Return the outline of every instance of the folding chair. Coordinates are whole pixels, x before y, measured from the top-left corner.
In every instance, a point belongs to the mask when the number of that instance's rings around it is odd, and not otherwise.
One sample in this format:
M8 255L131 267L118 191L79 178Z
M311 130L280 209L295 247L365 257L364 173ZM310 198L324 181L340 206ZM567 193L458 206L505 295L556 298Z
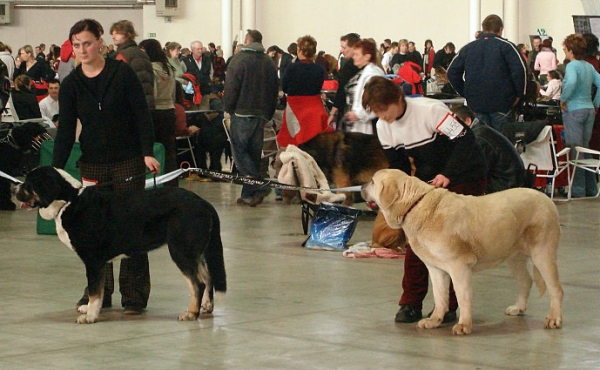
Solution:
M556 179L566 171L567 173L567 178L570 178L569 155L570 148L564 148L558 152L556 146L557 142L554 137L552 126L547 125L542 130L534 141L526 144L525 150L520 154L526 168L531 164L535 164L538 169L536 176L538 178L546 179L549 186L550 198L554 201L554 192L556 185ZM567 201L571 194L567 193Z
M227 141L229 144L231 154L230 161L230 172L234 172L234 166L233 151L230 133L230 123L229 119L225 118L224 118L222 122L227 138Z
M600 151L598 151L578 146L575 147L576 155L574 160L568 162L573 166L573 170L570 176L569 181L569 188L568 195L570 199L572 185L575 174L578 169L594 173L597 175L600 175L600 159L594 158L583 158L583 154L589 154L595 156L600 156ZM595 198L600 195L600 189L597 194L591 197L587 197L579 198L577 199L584 199Z
M198 168L194 152L194 148L191 141L190 136L179 136L175 138L178 143L177 148L177 156L179 156L189 152L191 156L194 167L194 168ZM180 148L179 143L179 142L183 142L183 144Z

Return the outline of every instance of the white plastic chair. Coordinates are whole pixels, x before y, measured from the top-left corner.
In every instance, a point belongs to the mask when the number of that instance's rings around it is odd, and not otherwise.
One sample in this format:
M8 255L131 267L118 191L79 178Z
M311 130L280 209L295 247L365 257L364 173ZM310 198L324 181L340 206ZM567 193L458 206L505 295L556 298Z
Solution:
M556 153L556 141L554 138L553 127L548 125L543 128L536 140L526 145L526 149L521 155L525 168L527 168L529 164L533 164L537 166L538 170L536 177L545 178L552 181L550 197L554 201L555 179L567 170L567 177L570 178L569 155L570 148L565 148ZM569 190L566 201L570 198L570 192Z
M599 176L600 172L600 159L594 158L580 158L584 154L588 154L596 156L600 156L600 151L598 151L578 146L575 147L576 153L575 160L570 160L569 164L573 166L573 170L569 178L569 199L571 195L571 190L575 174L578 169L594 173ZM576 199L586 199L595 198L600 195L600 191L595 195L590 197L586 197L578 198Z

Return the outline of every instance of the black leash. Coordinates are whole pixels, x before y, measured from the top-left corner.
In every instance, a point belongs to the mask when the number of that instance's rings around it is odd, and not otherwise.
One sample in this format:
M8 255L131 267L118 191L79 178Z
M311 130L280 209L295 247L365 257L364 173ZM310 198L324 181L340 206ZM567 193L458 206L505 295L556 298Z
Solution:
M147 177L145 176L151 173L151 172L147 170L144 173L132 176L130 176L120 180L113 180L108 182L100 183L93 185L99 188L104 187L110 186L119 183L126 182L130 182L134 180L138 179L142 177ZM157 186L156 179L156 174L153 175L154 181L154 188L158 187Z

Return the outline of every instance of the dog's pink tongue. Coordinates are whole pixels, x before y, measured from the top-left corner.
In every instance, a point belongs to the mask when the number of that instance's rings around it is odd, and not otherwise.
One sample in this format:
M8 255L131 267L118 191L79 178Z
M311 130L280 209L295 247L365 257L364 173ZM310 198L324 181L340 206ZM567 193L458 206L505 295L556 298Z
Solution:
M366 206L370 209L374 211L378 210L379 209L378 205L374 202L372 201L368 201L367 203L366 201Z
M20 204L19 208L25 210L29 210L33 208L29 205L29 203L24 202L20 202Z

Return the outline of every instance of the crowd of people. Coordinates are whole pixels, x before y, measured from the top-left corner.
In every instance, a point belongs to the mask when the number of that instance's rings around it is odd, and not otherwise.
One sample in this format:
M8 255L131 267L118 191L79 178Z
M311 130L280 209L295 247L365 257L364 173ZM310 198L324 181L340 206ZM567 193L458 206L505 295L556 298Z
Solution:
M534 37L531 51L502 37L504 26L501 18L492 14L485 18L475 40L459 49L450 41L436 52L432 40L425 40L422 54L414 42L405 38L393 43L389 38L379 45L373 40L351 32L340 37L340 52L335 56L318 50L317 40L307 34L296 39L285 51L275 44L265 49L261 32L251 29L227 61L220 46L193 41L188 49L173 40L162 45L157 39L146 39L137 44L134 24L125 20L114 23L108 30L113 42L109 47L103 42L104 27L90 18L75 23L62 47L52 45L47 56L44 45L20 47L16 61L9 45L0 42L0 57L15 85L11 95L19 119L44 117L58 126L54 149L53 166L63 168L76 139L77 121L81 122L79 168L85 184L111 183L111 191L143 189L143 180L121 183L116 180L141 174L146 168L154 174L161 169L151 147L156 140L165 147L165 172L177 168L177 135L195 136L200 159L210 152L210 169L220 170L221 156L228 142L221 122L228 117L233 159L240 175L262 178L261 163L265 125L279 108L284 114L277 138L280 147L303 144L321 133L339 130L377 136L392 167L402 170L434 185L462 194L481 195L523 185L525 170L515 149L502 134L505 123L513 122L533 85L533 99L561 107L567 147L589 147L600 103L600 62L597 37L590 35L568 35L561 44L567 59L560 64L551 38ZM427 268L407 247L403 291L396 322L413 322L421 318L422 302L427 292ZM142 256L121 262L120 286L125 313L138 314L145 309L150 291L148 259ZM405 95L425 95L428 79L444 83L447 92L465 97L466 105L452 110L439 100ZM579 171L572 187L573 198L598 194L596 175ZM257 186L243 185L237 204L254 207L263 202L271 191ZM321 90L325 80L336 79L338 87L328 104L324 104ZM104 306L110 306L113 287L112 266L108 266ZM456 298L452 297L445 321L456 320ZM186 118L186 110L209 112L196 120ZM87 291L76 305L87 305Z

